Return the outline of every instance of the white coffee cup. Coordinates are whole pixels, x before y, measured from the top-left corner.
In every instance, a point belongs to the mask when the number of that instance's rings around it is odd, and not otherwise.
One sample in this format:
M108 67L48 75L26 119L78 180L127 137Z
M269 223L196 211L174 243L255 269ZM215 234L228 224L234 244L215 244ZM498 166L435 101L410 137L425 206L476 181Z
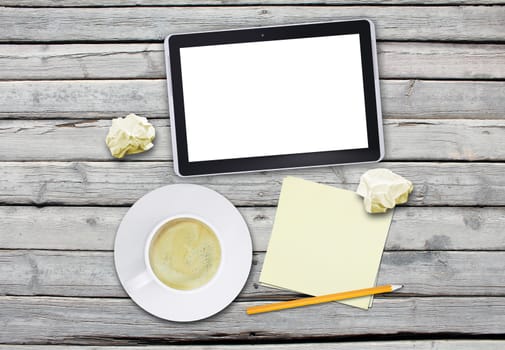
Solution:
M208 222L200 217L190 214L181 214L169 217L162 220L156 225L147 237L144 247L144 262L145 270L138 274L134 277L125 282L125 289L129 292L141 289L153 282L157 284L171 292L180 293L190 293L195 291L199 291L212 283L221 272L223 264L223 259L225 255L223 252L223 246L218 231ZM219 243L221 251L221 255L218 269L210 280L203 285L197 288L186 290L172 288L161 281L154 272L150 260L150 249L153 241L159 233L160 228L172 221L177 219L191 219L199 221L208 226L215 235Z

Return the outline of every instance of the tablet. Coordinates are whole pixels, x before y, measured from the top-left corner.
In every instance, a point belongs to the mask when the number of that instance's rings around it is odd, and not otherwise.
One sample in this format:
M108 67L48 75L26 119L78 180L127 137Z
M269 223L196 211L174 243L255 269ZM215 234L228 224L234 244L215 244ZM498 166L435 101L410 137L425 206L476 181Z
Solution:
M165 40L165 49L174 163L176 173L181 176L231 173L380 161L384 152L374 27L371 21L359 20L305 24L170 35Z

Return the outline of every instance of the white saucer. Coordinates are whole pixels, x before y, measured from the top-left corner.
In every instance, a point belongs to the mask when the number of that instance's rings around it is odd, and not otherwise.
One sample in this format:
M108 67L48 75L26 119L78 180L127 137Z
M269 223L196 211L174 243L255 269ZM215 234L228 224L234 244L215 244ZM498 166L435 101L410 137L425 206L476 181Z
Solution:
M205 187L191 184L176 184L162 187L146 194L135 203L125 215L116 234L114 254L116 270L122 285L133 301L146 311L156 316L167 320L184 322L203 319L215 314L230 304L241 291L248 277L252 261L252 245L248 227L238 210L224 197L218 193ZM147 269L144 254L146 242L152 230L164 219L179 215L187 215L199 217L215 229L221 245L221 263L218 271L210 282L196 290L184 291L172 289L153 279L148 281L141 288L132 288L130 282L144 273Z

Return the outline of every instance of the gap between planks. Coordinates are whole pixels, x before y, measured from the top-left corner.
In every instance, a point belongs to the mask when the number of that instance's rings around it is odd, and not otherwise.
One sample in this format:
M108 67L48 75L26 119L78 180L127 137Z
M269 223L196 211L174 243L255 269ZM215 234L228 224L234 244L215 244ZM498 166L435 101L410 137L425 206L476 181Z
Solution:
M304 343L290 343L271 344L263 343L259 346L265 350L277 350L281 349L290 350L360 350L364 349L387 350L395 350L400 348L407 350L447 350L451 349L468 350L494 350L505 347L505 340L476 339L468 340L470 339L459 340L435 339L429 336L430 340L425 339L413 340L417 336L413 335L410 340L393 340L372 341L366 340L362 337L352 342L313 342L314 340L309 339ZM254 344L247 344L243 345L235 344L224 345L212 343L205 345L136 345L130 345L127 349L134 350L211 350L215 349L224 350L251 350L257 347L253 348ZM50 350L54 349L81 350L124 350L124 347L106 346L93 346L43 345L0 345L0 350ZM421 338L418 334L417 338Z
M505 320L505 297L474 297L468 298L434 297L376 298L372 309L365 311L334 303L250 317L244 311L246 306L260 304L252 302L236 302L214 317L199 322L179 324L158 319L140 310L131 300L123 299L16 297L0 297L0 320L5 326L0 329L0 343L63 343L94 344L107 342L125 345L133 334L136 339L142 338L167 342L210 341L271 341L275 339L303 340L312 337L319 339L334 340L355 336L397 336L403 334L443 335L447 334L493 336L503 336Z

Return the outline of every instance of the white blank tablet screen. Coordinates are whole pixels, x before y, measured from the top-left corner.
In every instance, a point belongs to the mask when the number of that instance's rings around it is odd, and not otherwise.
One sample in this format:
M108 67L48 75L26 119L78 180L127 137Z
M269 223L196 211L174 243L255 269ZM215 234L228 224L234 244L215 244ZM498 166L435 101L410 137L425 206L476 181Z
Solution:
M367 148L368 146L359 34L345 35L183 48L180 51L188 152L189 162L262 156Z

